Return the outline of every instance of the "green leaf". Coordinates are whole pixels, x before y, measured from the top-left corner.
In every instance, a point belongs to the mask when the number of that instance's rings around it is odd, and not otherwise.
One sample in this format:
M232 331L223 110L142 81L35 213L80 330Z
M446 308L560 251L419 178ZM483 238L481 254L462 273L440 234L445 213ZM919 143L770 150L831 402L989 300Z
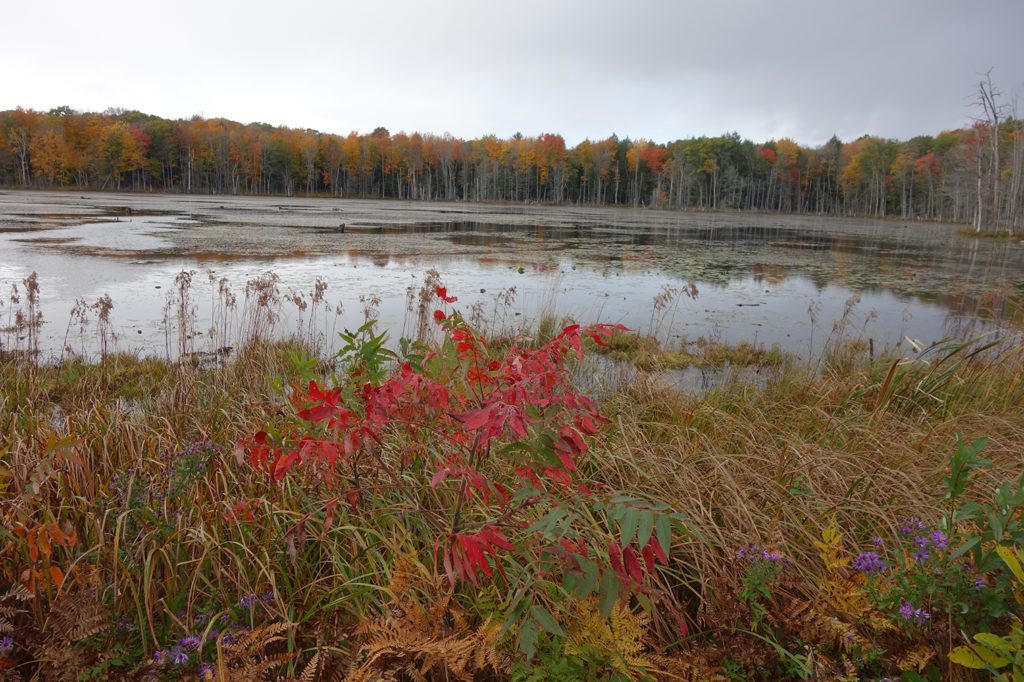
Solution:
M980 542L980 538L976 536L971 537L950 554L949 561L951 561L961 556L969 551Z
M543 517L533 524L531 531L543 533L547 533L551 532L561 519L565 517L568 512L564 507L554 507Z
M954 523L965 520L974 520L982 510L982 507L977 503L971 502L963 505L957 509L954 513L953 519Z
M992 534L992 539L998 542L1002 538L1004 526L1003 527L1004 520L1001 516L995 513L988 513L988 519Z
M654 524L654 514L649 510L640 510L637 534L638 543L641 550L647 545L651 537Z
M606 571L601 578L599 592L599 605L601 618L607 618L615 604L618 596L618 580L612 571Z
M629 545L635 537L639 521L639 510L633 507L627 507L620 525L621 543L623 547Z
M668 516L660 515L655 520L655 529L657 540L665 554L669 556L671 541L671 522Z
M538 635L538 629L536 624L532 621L528 621L520 628L519 635L519 648L527 655L527 661L532 660L535 654Z
M599 574L599 567L595 562L587 560L581 560L580 563L583 574L583 578L577 587L576 593L579 599L583 599L595 592L598 586Z
M531 609L531 614L538 625L549 633L560 637L564 637L565 633L553 616L543 607L539 605L534 605Z
M510 606L509 614L504 622L501 630L499 636L504 635L519 619L527 606L527 602L522 599L525 593L525 589L520 588L516 593Z

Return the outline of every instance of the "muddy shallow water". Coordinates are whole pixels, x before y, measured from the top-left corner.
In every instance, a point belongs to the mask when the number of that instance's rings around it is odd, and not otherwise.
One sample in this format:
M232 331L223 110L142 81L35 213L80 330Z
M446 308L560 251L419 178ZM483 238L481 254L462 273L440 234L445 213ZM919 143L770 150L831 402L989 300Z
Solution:
M751 341L808 355L837 333L871 339L877 349L909 337L924 344L988 324L1024 292L1024 245L957 236L957 226L796 216L686 213L643 210L357 200L9 191L0 193L0 344L9 348L27 342L23 331L14 330L18 310L25 310L24 278L38 272L43 320L39 346L52 354L69 345L78 352L95 353L99 337L94 311L71 319L78 298L88 305L108 293L114 305L110 318L118 349L163 355L230 345L253 330L257 291L246 284L271 271L277 276L276 333L302 332L332 340L338 330L358 327L369 307L394 335L414 333L417 316L407 310L407 290L420 288L428 270L435 269L467 315L474 305L490 331L533 326L545 313L585 322L615 322L677 342L701 337L730 342ZM184 316L176 278L182 271L193 271ZM320 302L312 306L317 278L327 285ZM692 281L699 292L693 300L681 292ZM186 343L177 328L192 319ZM14 284L22 293L20 302L10 300Z

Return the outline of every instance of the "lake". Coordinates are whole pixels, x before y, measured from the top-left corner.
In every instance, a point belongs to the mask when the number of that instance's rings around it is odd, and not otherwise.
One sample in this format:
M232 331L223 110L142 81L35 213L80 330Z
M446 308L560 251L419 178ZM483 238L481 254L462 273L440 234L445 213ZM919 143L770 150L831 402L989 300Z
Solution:
M0 346L11 350L28 343L24 329L14 330L18 310L26 311L23 280L35 271L39 276L40 348L53 357L66 347L87 355L96 354L101 339L96 311L74 305L90 306L107 294L113 303L108 330L116 335L116 349L158 355L214 350L255 334L301 333L332 342L338 330L357 328L369 314L395 336L416 333L418 292L433 269L467 317L473 310L487 332L532 328L546 315L581 322L619 323L676 344L703 339L733 343L747 341L810 356L836 336L870 338L875 347L924 345L1001 323L1024 295L1024 246L1019 242L981 240L956 234L960 226L826 217L536 206L300 198L7 191L0 196ZM192 273L183 300L181 272ZM21 292L20 302L10 298L15 285ZM692 298L685 292L691 282L698 293Z

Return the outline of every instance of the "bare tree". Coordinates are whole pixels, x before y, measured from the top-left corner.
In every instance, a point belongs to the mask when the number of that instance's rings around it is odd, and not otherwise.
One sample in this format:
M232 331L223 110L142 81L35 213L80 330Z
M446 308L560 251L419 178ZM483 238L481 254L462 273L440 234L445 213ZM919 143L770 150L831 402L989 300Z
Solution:
M991 78L991 68L978 83L977 105L981 107L984 117L976 120L983 123L989 135L991 197L992 203L991 226L993 230L998 229L1000 214L1000 179L999 146L999 123L1005 112L1005 107L997 102L1001 93L994 88ZM983 159L979 158L977 173L977 198L978 202L975 226L976 231L981 231L983 222L982 180L983 172Z

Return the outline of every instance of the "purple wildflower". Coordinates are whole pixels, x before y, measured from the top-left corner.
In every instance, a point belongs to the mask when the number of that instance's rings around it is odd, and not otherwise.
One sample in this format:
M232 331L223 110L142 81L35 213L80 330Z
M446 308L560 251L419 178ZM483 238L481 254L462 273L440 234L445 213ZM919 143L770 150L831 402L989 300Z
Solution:
M931 557L930 553L922 549L914 553L913 557L920 563L924 563L926 561Z
M196 636L188 636L180 640L178 645L183 649L196 649L200 646L202 641L200 637Z
M901 530L903 534L908 535L917 530L926 530L926 525L919 517L915 516L904 520Z
M884 547L884 540L879 536L873 536L871 539L872 544L877 547Z
M205 663L199 666L198 671L200 675L206 677L208 672L211 679L215 673L215 667L211 664Z
M984 577L979 576L974 580L974 584L975 588L979 589L979 590L987 587L987 583Z
M914 539L915 544L920 548L926 548L929 542L929 538L926 536L919 536Z
M862 571L866 573L876 573L886 570L886 565L880 559L876 552L864 552L854 558L851 564L854 569Z
M909 602L905 599L901 599L901 606L899 610L900 615L903 620L913 621L919 625L925 625L927 621L931 619L931 614L923 608L916 608Z
M159 650L154 653L154 659L159 663L163 663L168 656L168 652L165 650Z
M771 552L768 549L753 543L747 543L738 550L736 554L737 558L746 559L753 564L759 561L763 561L771 563L781 563L785 561L781 553ZM267 593L272 599L272 591Z
M12 636L7 636L0 638L0 654L5 654L11 651L14 647L14 642Z
M173 663L177 665L181 665L187 663L189 659L188 655L183 651L176 648L171 653L171 659Z
M942 549L947 547L948 542L947 538L943 532L939 530L932 531L931 538L937 548Z
M256 604L257 600L257 596L254 594L248 594L241 597L239 603L242 607L246 608L250 608Z

